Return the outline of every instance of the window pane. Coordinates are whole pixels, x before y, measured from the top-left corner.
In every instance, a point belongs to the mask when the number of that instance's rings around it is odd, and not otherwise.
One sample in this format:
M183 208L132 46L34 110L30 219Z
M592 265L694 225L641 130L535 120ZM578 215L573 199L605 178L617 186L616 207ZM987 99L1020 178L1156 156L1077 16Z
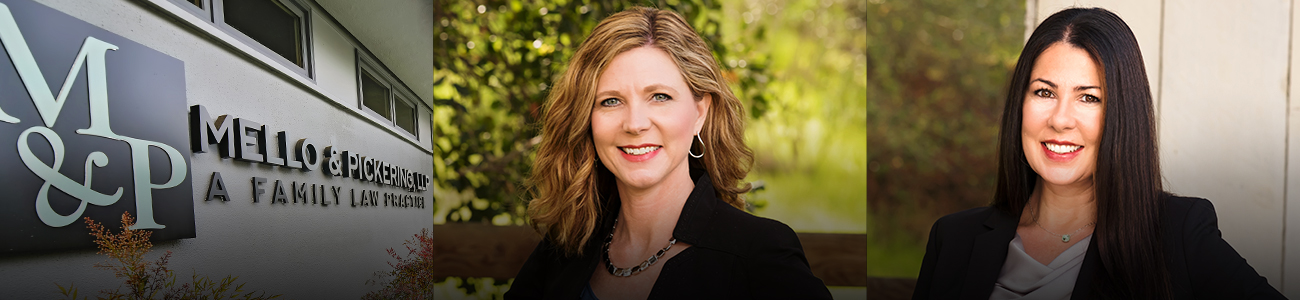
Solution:
M395 112L396 116L395 120L397 125L405 130L409 133L415 133L415 118L416 120L415 110L413 106L405 101L396 100Z
M188 0L189 3L193 3L192 4L201 8L203 7L203 3L202 0Z
M299 66L304 66L301 48L302 40L300 34L301 20L298 15L275 0L224 0L224 11L225 23L238 30L288 60Z
M391 120L389 105L389 89L381 84L367 72L363 71L361 78L362 97L363 103L366 107L378 113L384 117Z

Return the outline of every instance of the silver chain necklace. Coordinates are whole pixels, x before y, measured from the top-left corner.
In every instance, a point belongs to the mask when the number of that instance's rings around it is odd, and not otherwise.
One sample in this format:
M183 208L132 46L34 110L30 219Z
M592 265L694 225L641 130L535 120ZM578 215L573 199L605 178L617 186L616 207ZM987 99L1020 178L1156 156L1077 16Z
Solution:
M1070 240L1070 236L1077 233L1082 230L1091 226L1095 224L1095 221L1088 224L1074 231L1069 234L1065 234L1063 235L1054 233L1044 227L1037 221L1035 221L1035 224L1046 232L1053 235L1060 237L1063 243L1068 243Z
M676 243L676 238L670 239L668 246L658 251L657 253L641 263L640 265L629 268L619 268L614 266L610 260L609 253L613 235L613 229L616 229L618 219L616 219L609 235L606 239L603 245L604 259L608 272L612 275L620 277L628 277L637 274L655 264L659 259L663 255Z

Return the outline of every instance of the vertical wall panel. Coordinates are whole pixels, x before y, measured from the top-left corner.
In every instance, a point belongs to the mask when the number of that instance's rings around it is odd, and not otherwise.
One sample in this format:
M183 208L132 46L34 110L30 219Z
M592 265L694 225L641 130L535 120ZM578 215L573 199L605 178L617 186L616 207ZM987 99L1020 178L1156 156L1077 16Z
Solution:
M1177 194L1207 198L1214 203L1223 235L1274 287L1281 288L1286 147L1288 67L1290 39L1289 32L1291 7L1289 1L1170 1L1165 4L1164 18L1162 90L1163 95L1159 110L1162 165L1168 189Z
M1300 253L1300 143L1300 119L1300 103L1296 97L1300 91L1300 72L1300 63L1297 42L1300 42L1298 27L1300 23L1294 19L1298 8L1292 3L1290 31L1290 43L1291 47L1289 67L1288 113L1287 148L1286 211L1284 257L1283 285L1279 288L1287 297L1300 300Z

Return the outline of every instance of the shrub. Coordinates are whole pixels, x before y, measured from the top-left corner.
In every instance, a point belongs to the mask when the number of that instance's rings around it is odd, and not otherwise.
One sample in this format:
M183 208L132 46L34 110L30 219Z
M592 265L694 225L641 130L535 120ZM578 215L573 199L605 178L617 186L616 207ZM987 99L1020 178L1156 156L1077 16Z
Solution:
M363 299L432 299L434 278L432 270L433 256L432 238L427 228L422 230L419 234L414 235L414 239L405 241L404 245L407 250L406 256L402 257L392 248L387 249L387 254L397 261L388 263L393 269L389 271L377 271L374 278L367 281L367 285L374 285L384 280L384 287L380 290L372 292L364 296Z
M128 213L124 212L121 220L123 232L115 233L89 218L84 218L99 249L99 254L107 255L111 260L107 262L94 264L96 268L112 270L115 277L125 279L125 283L114 290L102 289L96 299L165 299L169 300L212 299L274 299L281 295L265 296L264 292L243 292L243 283L235 285L237 277L227 276L219 280L214 280L192 273L190 281L177 286L174 272L167 267L171 254L169 250L156 261L145 261L144 256L152 247L150 231L128 229L135 223ZM75 285L64 287L56 283L64 297L72 299L79 299L79 292Z

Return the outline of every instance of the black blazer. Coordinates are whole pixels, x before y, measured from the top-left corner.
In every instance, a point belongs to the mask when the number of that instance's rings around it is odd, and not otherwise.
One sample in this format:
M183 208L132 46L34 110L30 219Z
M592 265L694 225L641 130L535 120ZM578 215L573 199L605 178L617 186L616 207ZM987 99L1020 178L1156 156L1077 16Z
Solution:
M1206 199L1168 196L1164 204L1162 226L1165 259L1174 299L1286 299L1268 283L1221 237L1213 205ZM981 207L952 214L939 219L932 228L913 299L989 299L1007 254L1009 243L1015 236L1018 219L991 207ZM1089 246L1073 290L1072 299L1091 299L1096 297L1092 292L1104 287L1106 281L1098 277L1104 275L1097 248L1097 243L1094 239Z
M709 176L691 172L697 179L695 187L685 204L673 233L674 238L692 245L665 262L649 296L650 299L832 299L824 283L812 274L797 236L792 229L779 221L758 217L737 209L717 198ZM565 257L560 249L545 239L541 241L519 272L509 291L504 295L505 299L577 299L598 266L603 267L601 245L612 227L613 217L605 217L585 247L582 257ZM606 206L605 216L618 216L619 203L616 195Z

